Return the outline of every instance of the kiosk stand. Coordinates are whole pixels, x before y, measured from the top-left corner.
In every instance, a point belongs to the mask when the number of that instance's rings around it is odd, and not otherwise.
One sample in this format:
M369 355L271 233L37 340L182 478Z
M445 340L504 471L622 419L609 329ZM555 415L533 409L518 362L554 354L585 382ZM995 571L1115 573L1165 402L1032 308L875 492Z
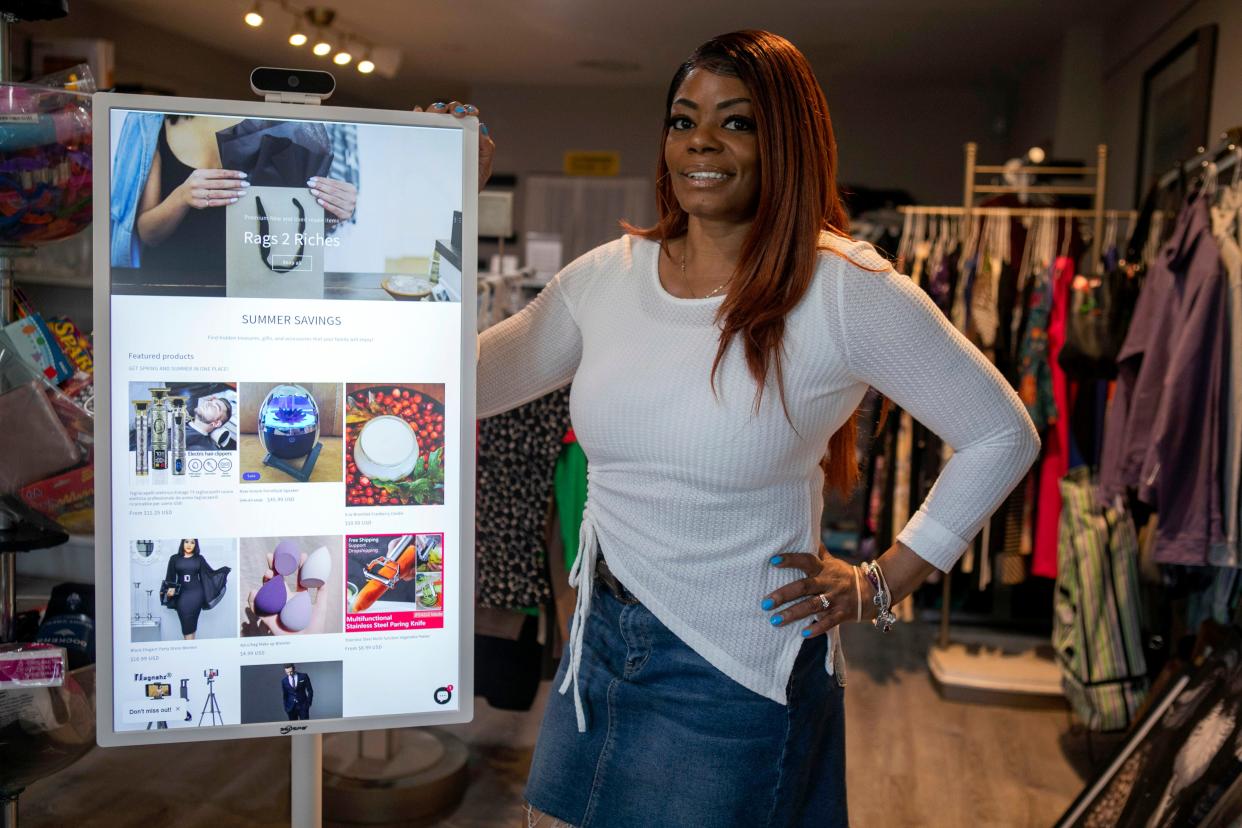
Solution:
M477 280L477 120L425 113L320 107L335 83L327 72L260 68L250 78L263 103L105 94L95 97L95 181L96 433L99 615L101 632L98 738L103 747L282 735L290 739L290 819L295 828L317 828L325 822L382 825L436 817L458 805L467 785L467 748L460 740L427 726L468 722L473 710L473 570L476 305L448 295L414 303L393 302L387 294L343 295L331 285L340 274L419 276L446 230L460 221L461 294L472 298ZM292 477L275 485L237 462L209 475L168 463L164 451L188 450L175 418L144 420L146 389L177 380L200 423L218 430L230 412L251 422L264 383L304 377L337 389L320 401L326 437L303 457L278 457L270 445L264 463ZM187 113L219 151L221 168L249 189L255 208L242 195L208 207L225 212L222 233L163 237L177 255L160 258L135 240L117 210L131 216L149 155ZM130 547L153 538L171 552L168 577L203 585L179 611L180 637L167 614L157 638L177 646L153 647L149 632L134 633L130 621L137 611ZM367 562L402 537L430 539L381 599L361 606L347 599L365 580ZM365 466L357 447L364 426L381 419L399 424L412 443L402 463ZM188 676L209 695L189 712L175 700L143 693L145 682L174 683ZM294 274L269 267L264 250L304 248L308 270ZM189 451L230 451L213 437Z

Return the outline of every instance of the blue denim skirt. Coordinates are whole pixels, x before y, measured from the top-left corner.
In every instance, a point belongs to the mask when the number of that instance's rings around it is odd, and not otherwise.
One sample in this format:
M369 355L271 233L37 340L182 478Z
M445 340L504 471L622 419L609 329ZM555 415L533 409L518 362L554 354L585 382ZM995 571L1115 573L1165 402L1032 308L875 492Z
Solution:
M734 682L692 650L639 603L624 603L596 581L580 666L580 685L589 731L578 733L572 695L557 693L570 658L563 657L544 716L524 796L538 810L579 828L661 826L702 828L813 826L823 828L848 825L845 779L845 728L842 686L825 671L826 638L822 636L804 642L788 684L788 705L781 705Z

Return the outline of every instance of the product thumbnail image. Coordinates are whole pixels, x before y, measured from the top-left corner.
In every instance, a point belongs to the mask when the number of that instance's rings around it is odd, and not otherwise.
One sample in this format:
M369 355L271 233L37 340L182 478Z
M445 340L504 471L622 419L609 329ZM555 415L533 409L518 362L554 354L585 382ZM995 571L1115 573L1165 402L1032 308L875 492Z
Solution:
M294 537L245 538L240 541L242 607L241 612L241 635L248 636L310 635L342 632L344 585L342 542L341 536L300 536Z
M236 616L237 541L233 539L195 538L139 539L130 542L130 611L131 641L135 643L230 638L237 637Z
M443 384L346 384L346 506L365 506L440 505L444 503L445 467L445 413Z
M119 687L116 708L118 712L117 730L155 730L236 725L241 723L238 707L238 675L236 669L205 662L195 652L162 657L158 663L145 662L133 665L125 674L130 680Z
M242 427L240 457L242 483L339 482L342 478L341 385L333 383L241 383L239 387Z
M200 480L234 480L237 474L238 424L238 396L236 384L163 381L129 382L129 443L131 480L138 484L154 476L170 478L175 481Z
M241 719L243 724L289 721L319 720L341 718L343 709L343 665L341 661L321 661L317 662L289 662L241 666Z
M351 535L346 538L346 558L348 571L346 632L372 632L376 631L439 628L443 626L444 552L444 537L442 533L409 533L398 535Z

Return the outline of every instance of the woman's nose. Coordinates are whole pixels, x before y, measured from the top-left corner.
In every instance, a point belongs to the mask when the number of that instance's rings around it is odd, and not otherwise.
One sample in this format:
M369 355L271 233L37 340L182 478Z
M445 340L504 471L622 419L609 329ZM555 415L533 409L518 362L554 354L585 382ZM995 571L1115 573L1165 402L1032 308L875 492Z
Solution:
M720 145L713 131L707 127L697 127L690 136L689 149L696 152L704 152L719 151Z

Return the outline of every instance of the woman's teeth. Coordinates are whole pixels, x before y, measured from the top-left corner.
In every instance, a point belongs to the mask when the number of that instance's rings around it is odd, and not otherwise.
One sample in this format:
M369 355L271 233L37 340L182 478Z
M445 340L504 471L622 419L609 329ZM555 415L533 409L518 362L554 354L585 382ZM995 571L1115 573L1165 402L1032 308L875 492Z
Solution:
M717 172L692 172L687 175L693 180L723 180L727 178L726 174Z

